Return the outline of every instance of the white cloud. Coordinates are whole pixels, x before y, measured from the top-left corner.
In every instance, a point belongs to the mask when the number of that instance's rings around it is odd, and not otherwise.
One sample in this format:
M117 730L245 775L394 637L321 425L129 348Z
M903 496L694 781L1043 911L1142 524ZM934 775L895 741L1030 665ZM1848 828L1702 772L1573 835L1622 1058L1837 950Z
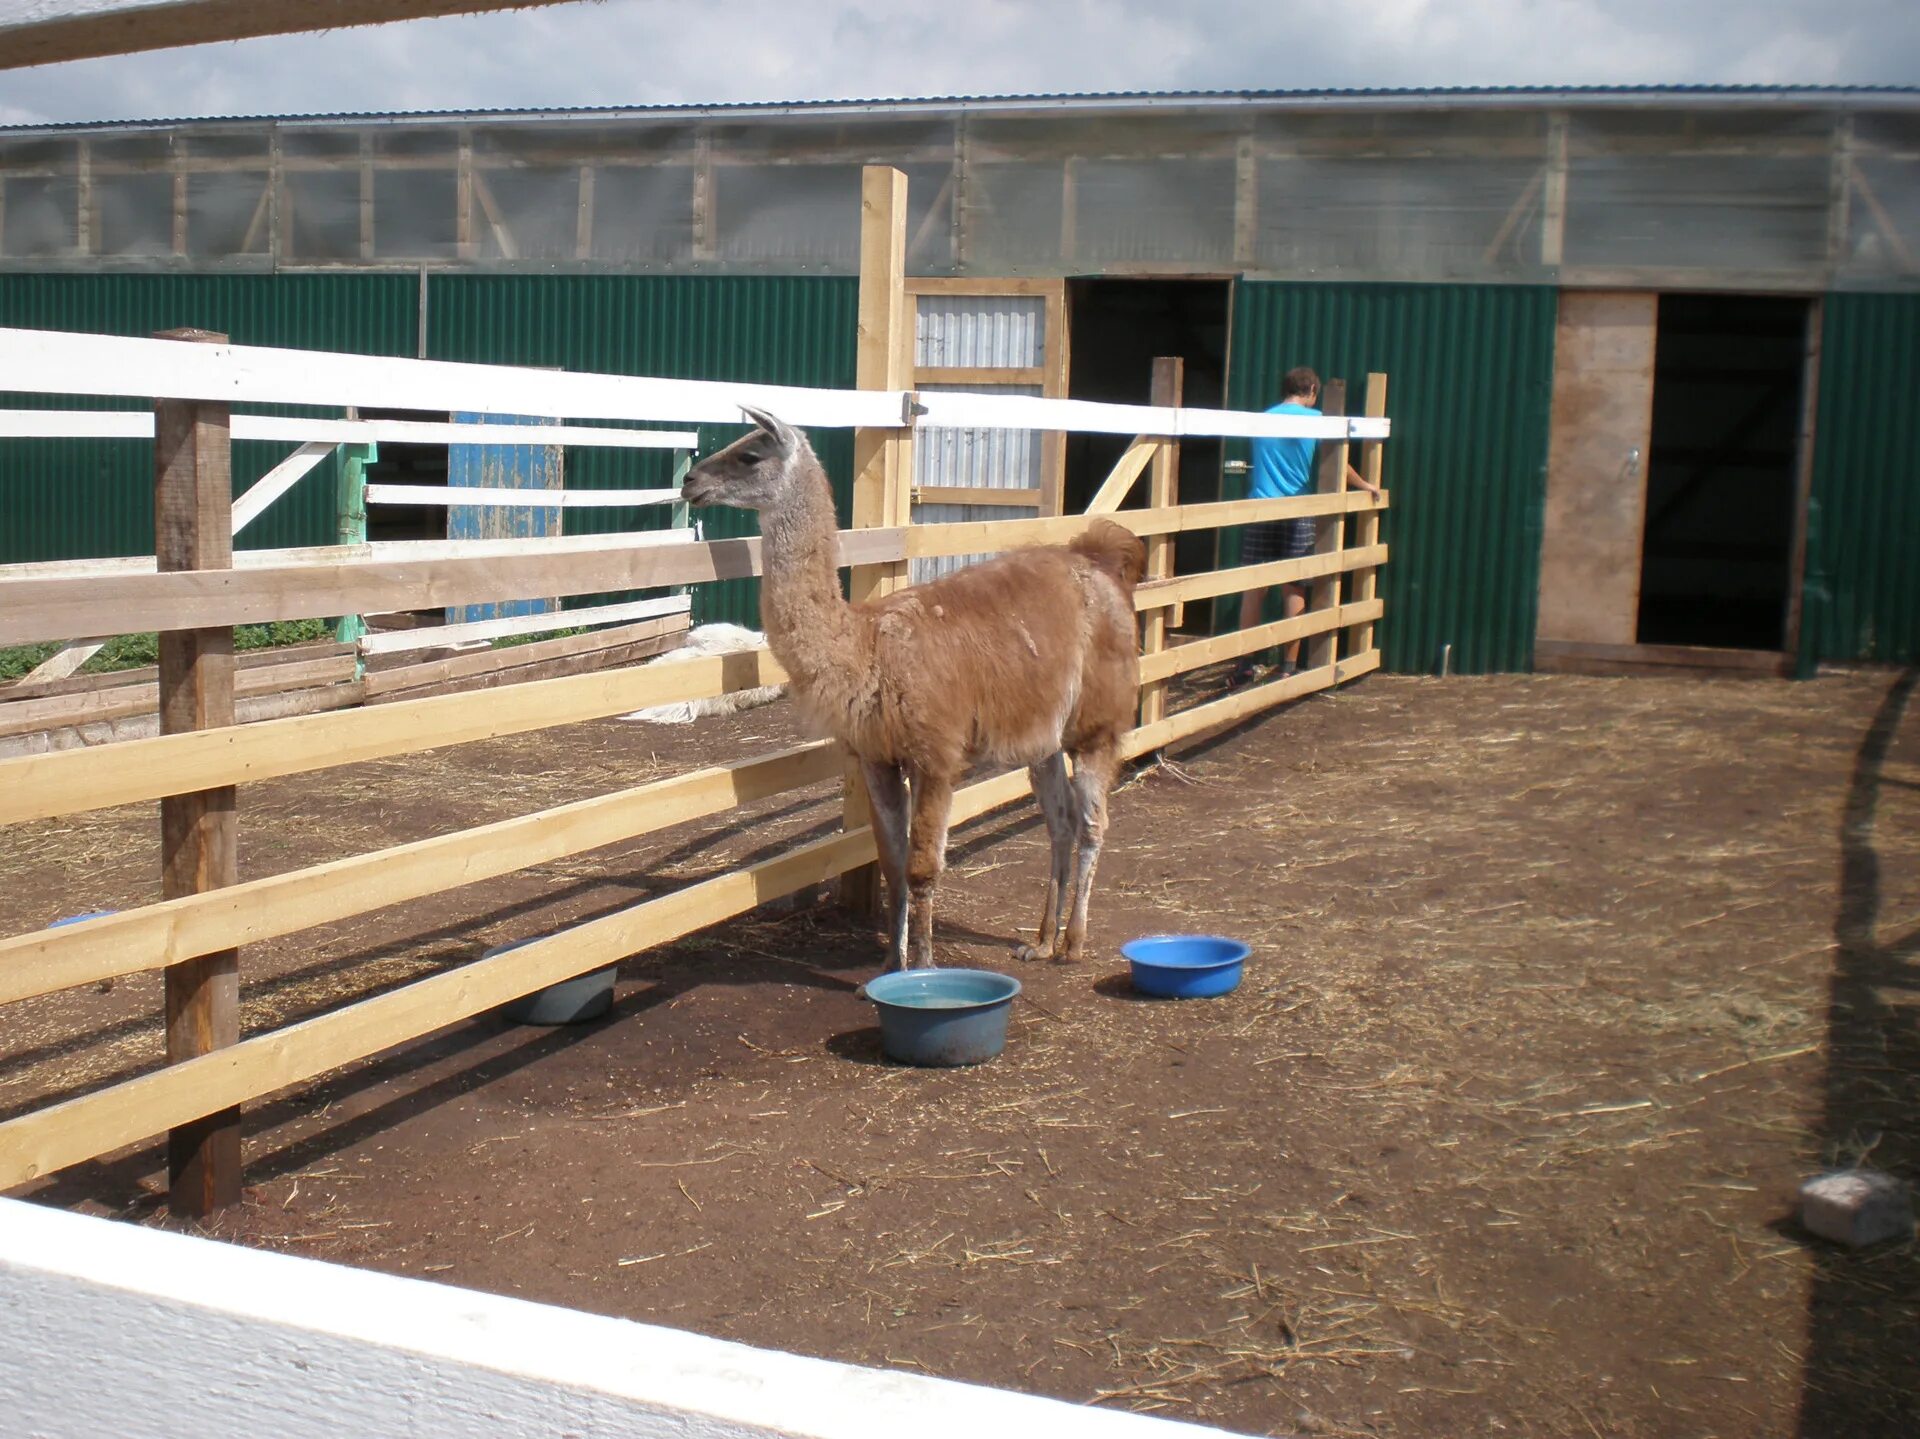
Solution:
M1182 10L1143 0L820 0L608 1L262 40L0 73L0 123L223 115L589 106L1121 90L1593 84L1786 83L1911 83L1920 73L1920 7L1907 0L1834 0L1818 8L1787 0L1383 0L1361 8L1292 7L1272 0L1226 0Z

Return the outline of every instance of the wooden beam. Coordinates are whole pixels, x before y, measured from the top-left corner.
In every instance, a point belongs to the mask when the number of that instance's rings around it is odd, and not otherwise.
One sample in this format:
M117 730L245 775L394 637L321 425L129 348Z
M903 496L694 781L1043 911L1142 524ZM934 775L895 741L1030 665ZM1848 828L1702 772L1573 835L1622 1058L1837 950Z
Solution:
M1307 517L1369 508L1373 502L1364 493L1354 492L1338 496L1311 494L1282 498L1241 500L1177 506L1167 510L1117 510L1105 516L1141 537L1254 523L1270 519ZM961 522L913 527L903 538L908 559L991 553L1024 545L1064 543L1086 530L1086 516L1071 515L1030 519Z
M271 721L192 734L169 735L92 750L33 755L0 760L0 824L59 816L230 784L252 782L611 716L642 708L784 683L788 677L765 649L670 664L571 676L522 685L486 695L453 695L406 701L381 707Z
M171 250L174 258L184 258L188 252L189 230L189 201L187 164L191 151L191 141L177 134L173 139L171 149L172 172L171 176L172 200Z
M593 252L596 170L592 164L581 164L578 168L578 194L576 218L575 258L581 260L592 259Z
M1103 481L1086 508L1086 515L1111 514L1119 510L1133 485L1166 442L1162 436L1139 435L1135 437Z
M1044 398L1065 399L1069 394L1071 351L1071 327L1065 280L1056 278L1045 293L1042 394ZM1065 463L1067 435L1059 430L1047 429L1042 434L1041 482L1044 498L1041 510L1043 515L1057 516L1065 513Z
M1154 446L1148 508L1162 510L1177 507L1180 451L1178 441L1169 439ZM1184 362L1180 356L1154 358L1149 401L1155 406L1178 407L1183 402ZM1172 536L1160 535L1147 539L1146 581L1160 581L1172 577L1174 548ZM1143 660L1157 655L1165 648L1170 610L1157 606L1144 614L1141 643ZM1158 681L1145 681L1140 696L1139 720L1142 725L1156 723L1166 715L1166 686Z
M1179 741L1243 721L1281 703L1361 677L1379 667L1378 651L1343 659L1328 667L1303 670L1288 678L1268 681L1207 704L1178 712L1155 724L1134 729L1122 743L1122 756L1129 759L1161 749Z
M360 139L360 157L358 175L358 247L362 261L372 260L376 253L375 207L375 176L372 132L362 132Z
M1380 518L1378 510L1369 508L1355 512L1353 519L1353 541L1355 549L1370 550L1379 544ZM1388 375L1373 371L1367 377L1363 403L1367 416L1382 416L1386 414ZM1383 443L1379 441L1362 441L1359 471L1370 484L1382 486ZM1350 595L1352 609L1373 600L1377 589L1377 571L1371 567L1355 570ZM1363 653L1375 648L1374 615L1350 629L1345 642L1348 653Z
M1263 623L1247 630L1232 631L1211 638L1173 646L1141 661L1142 684L1167 678L1320 633L1379 618L1385 609L1380 599L1347 604L1333 610Z
M1316 473L1316 492L1325 495L1345 494L1348 446L1344 440L1333 443L1322 442L1318 450ZM1315 522L1315 553L1319 555L1338 554L1344 543L1344 515L1322 515ZM1335 570L1318 577L1309 592L1309 611L1323 611L1338 607L1341 599L1340 570ZM1306 657L1307 668L1322 668L1332 663L1337 654L1337 636L1332 630L1315 635ZM1320 410L1327 416L1345 416L1345 380L1332 379L1325 382L1320 397Z
M61 926L0 940L0 1004L173 964L197 953L264 941L639 838L686 822L835 778L842 766L831 741L816 742L720 765L495 823L100 917L83 927Z
M155 525L157 570L218 574L232 564L231 469L228 406L215 401L155 400ZM234 718L234 647L231 627L160 630L157 695L162 734L185 735L230 727ZM162 897L170 899L227 887L237 882L237 816L235 788L223 785L163 797L161 805ZM234 1045L239 1039L239 953L228 947L187 957L168 968L164 986L167 1061L177 1064ZM169 1206L176 1215L200 1219L239 1200L241 1183L240 1118L237 1106L200 1115L172 1129L169 1138ZM225 334L177 329L159 337L182 343L226 343Z
M687 616L691 606L690 596L681 594L564 611L553 611L456 624L381 631L362 638L359 648L368 658L422 649L431 649L508 636L545 633L564 628L601 626L669 615Z
M974 385L1041 386L1046 380L1045 366L920 366L913 371L912 380L915 387L932 384Z
M319 6L262 4L257 0L152 0L144 4L95 5L76 14L75 7L25 6L23 16L0 25L0 69L19 68L167 48L489 10L530 8L559 0L331 0Z
M908 192L905 174L889 167L869 166L863 170L855 385L862 390L903 390L910 387L915 366L916 302L906 293L905 268ZM911 428L859 428L854 433L853 530L907 525L910 517L913 458ZM899 562L853 568L849 577L849 594L854 604L877 599L907 584L908 565ZM840 884L841 902L861 914L878 910L880 879L871 866L849 871ZM856 831L869 824L870 808L857 763L848 760L843 794L843 828Z
M1000 488L976 486L922 486L915 489L913 499L920 504L974 505L1040 508L1045 492L1038 488Z
M1136 607L1143 611L1252 589L1299 582L1384 563L1388 557L1388 546L1378 545L1366 550L1351 548L1337 552L1219 570L1164 581L1144 583L1136 590Z
M657 653L669 647L688 628L685 614L654 617L616 627L496 649L492 647L443 659L410 663L374 671L365 675L365 693L370 702L387 695L579 656L611 648L640 647L640 653Z
M502 599L664 587L754 576L760 572L758 539L658 543L655 535L639 533L523 541L403 542L338 559L338 548L252 553L229 575L147 573L137 560L17 566L0 568L0 645L136 632L151 628L185 628L436 608ZM903 533L894 528L842 534L842 564L892 563L904 557ZM449 544L462 547L449 553L435 553Z
M1234 263L1244 269L1253 269L1257 258L1259 201L1258 164L1253 137L1249 134L1238 138L1235 149L1234 234Z
M161 686L157 683L127 684L70 694L12 700L0 704L0 737L96 723L157 711ZM350 653L273 667L255 667L236 671L232 687L235 698L350 681L356 677L356 660Z
M1564 262L1569 173L1568 160L1569 119L1566 111L1554 111L1549 114L1544 183L1544 193L1541 235L1541 264L1556 268Z

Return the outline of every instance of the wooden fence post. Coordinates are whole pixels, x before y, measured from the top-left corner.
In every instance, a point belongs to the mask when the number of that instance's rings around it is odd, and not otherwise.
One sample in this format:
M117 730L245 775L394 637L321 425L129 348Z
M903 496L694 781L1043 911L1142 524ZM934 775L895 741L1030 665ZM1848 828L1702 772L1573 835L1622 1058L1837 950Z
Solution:
M1367 417L1380 418L1386 415L1388 375L1375 372L1367 374L1363 411ZM1367 548L1379 543L1380 513L1377 508L1356 513L1353 518L1355 548ZM1368 482L1377 486L1381 485L1383 450L1382 441L1362 441L1359 471ZM1370 620L1348 628L1345 649L1349 656L1363 655L1374 649L1375 637L1374 622ZM1373 566L1354 571L1350 596L1354 603L1371 600L1376 596L1377 571Z
M1180 448L1177 438L1162 437L1154 454L1149 481L1149 506L1157 510L1178 504ZM1154 359L1150 403L1155 406L1177 407L1183 402L1184 360L1176 355ZM1147 580L1170 578L1173 570L1175 536L1168 534L1147 539ZM1165 650L1170 611L1158 606L1145 614L1141 647L1143 657ZM1154 680L1141 687L1140 724L1158 723L1166 714L1166 680Z
M223 402L154 400L156 559L160 572L232 568L230 407ZM166 631L158 636L159 723L163 735L227 726L233 722L234 633L230 627ZM237 881L236 789L230 785L161 800L162 894L169 900L228 886ZM239 1041L238 949L227 949L172 965L165 975L167 1059L175 1064ZM169 1205L177 1215L199 1218L239 1200L241 1189L240 1111L235 1107L175 1128L169 1134ZM159 337L186 342L225 343L226 335L190 329L162 332Z
M1349 442L1342 439L1320 445L1316 490L1323 495L1345 492ZM1341 588L1340 575L1336 572L1314 580L1310 593L1309 613L1337 607L1340 603ZM1318 517L1315 554L1336 554L1343 548L1343 516L1334 515ZM1328 630L1310 637L1305 669L1315 669L1335 663L1338 633ZM1345 380L1326 380L1321 391L1321 412L1327 416L1345 416Z
M862 178L861 260L858 299L856 386L861 389L908 390L912 385L915 345L915 312L905 287L907 180L901 171L885 166L866 166ZM851 527L905 526L911 516L912 430L903 427L856 429ZM855 566L850 573L850 598L856 603L892 592L907 583L907 561ZM866 914L877 911L879 878L875 865L848 871L840 880L840 901L850 908ZM849 758L843 788L843 825L851 830L869 821L867 797L857 764Z

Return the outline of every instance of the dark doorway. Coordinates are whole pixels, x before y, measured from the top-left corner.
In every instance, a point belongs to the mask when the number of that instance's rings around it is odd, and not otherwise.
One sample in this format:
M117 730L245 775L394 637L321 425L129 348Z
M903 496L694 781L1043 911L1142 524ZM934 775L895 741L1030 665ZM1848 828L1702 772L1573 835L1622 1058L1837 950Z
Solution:
M448 449L445 444L381 443L377 447L377 459L365 469L368 483L445 487L448 482ZM371 541L447 539L447 506L380 505L367 507L367 537ZM446 424L450 418L447 413L363 408L359 413L360 419L399 420Z
M1779 651L1784 647L1810 303L1804 299L1723 295L1662 295L1659 301L1638 632L1639 642Z
M1153 359L1160 356L1181 356L1185 362L1183 404L1212 409L1223 404L1231 284L1226 280L1088 279L1068 282L1071 347L1069 390L1070 398L1142 405L1150 401ZM1070 434L1066 446L1064 502L1067 513L1081 513L1132 439L1122 435ZM1211 438L1183 440L1178 484L1181 503L1200 503L1219 499L1222 441ZM1175 573L1191 573L1212 567L1214 534L1206 531L1179 536L1175 551ZM1145 475L1131 491L1127 508L1144 507L1148 493ZM1189 619L1202 619L1209 606L1192 606Z

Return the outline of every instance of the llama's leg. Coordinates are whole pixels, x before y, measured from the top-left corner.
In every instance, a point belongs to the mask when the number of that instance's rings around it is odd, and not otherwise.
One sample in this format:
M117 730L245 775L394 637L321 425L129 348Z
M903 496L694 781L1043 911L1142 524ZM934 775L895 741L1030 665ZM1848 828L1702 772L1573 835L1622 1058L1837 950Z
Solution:
M1079 846L1070 915L1059 957L1062 962L1079 960L1083 948L1091 890L1107 823L1106 797L1118 766L1117 747L1109 745L1075 754L1073 785Z
M933 968L931 937L933 896L944 865L953 789L951 777L916 769L911 776L912 813L907 871L911 914L908 938L908 967Z
M879 866L885 884L889 933L889 970L906 967L908 909L907 868L907 847L909 823L909 799L904 775L897 765L860 761L875 835Z
M1053 956L1071 881L1075 839L1078 831L1075 796L1063 752L1056 752L1028 768L1034 791L1049 834L1051 853L1050 871L1040 923L1033 943L1016 946L1016 957L1023 960L1043 960Z

